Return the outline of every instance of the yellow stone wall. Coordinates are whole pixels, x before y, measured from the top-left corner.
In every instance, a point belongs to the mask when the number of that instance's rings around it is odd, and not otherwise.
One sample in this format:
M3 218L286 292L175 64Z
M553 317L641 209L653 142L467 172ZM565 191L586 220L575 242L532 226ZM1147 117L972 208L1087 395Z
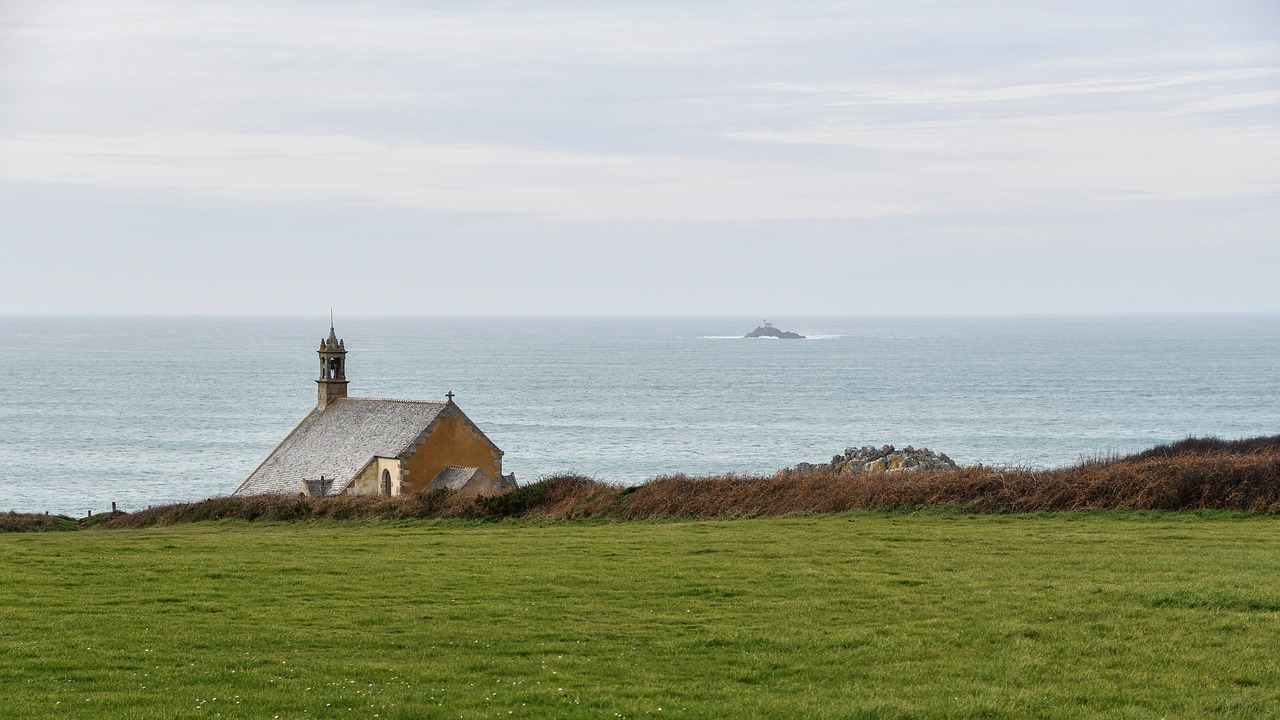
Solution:
M446 465L465 467L479 467L495 479L501 477L501 455L479 432L471 427L458 415L445 412L437 420L434 430L403 464L402 492L406 494L419 492L425 488Z
M343 494L352 495L374 495L381 494L381 481L383 470L389 472L392 481L391 495L401 495L401 485L402 463L397 459L393 458L375 457L348 486Z

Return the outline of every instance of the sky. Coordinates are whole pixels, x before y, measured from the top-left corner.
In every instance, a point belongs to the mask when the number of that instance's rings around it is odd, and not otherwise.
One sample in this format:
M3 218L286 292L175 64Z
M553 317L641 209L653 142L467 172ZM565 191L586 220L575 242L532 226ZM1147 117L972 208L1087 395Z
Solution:
M1270 0L1015 2L658 1L426 2L0 0L0 313L186 313L484 315L680 315L791 316L885 314L1280 312L1280 3Z

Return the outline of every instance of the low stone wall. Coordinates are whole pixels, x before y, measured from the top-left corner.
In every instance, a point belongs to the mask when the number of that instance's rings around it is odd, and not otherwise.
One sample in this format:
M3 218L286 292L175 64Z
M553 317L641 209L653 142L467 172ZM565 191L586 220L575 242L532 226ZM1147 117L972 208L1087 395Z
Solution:
M909 445L899 450L892 445L885 445L878 448L868 445L859 448L847 447L842 455L835 455L830 463L820 464L800 463L790 469L801 473L818 471L844 473L878 473L907 471L929 469L955 469L959 466L944 453L935 453L927 448L915 448Z

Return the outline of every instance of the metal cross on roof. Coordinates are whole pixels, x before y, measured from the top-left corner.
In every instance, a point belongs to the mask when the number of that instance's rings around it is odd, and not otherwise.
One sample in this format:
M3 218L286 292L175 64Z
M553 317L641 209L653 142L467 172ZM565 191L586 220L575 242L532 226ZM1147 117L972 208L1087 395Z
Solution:
M446 394L448 401L452 402L453 399L455 395L452 391L448 391Z

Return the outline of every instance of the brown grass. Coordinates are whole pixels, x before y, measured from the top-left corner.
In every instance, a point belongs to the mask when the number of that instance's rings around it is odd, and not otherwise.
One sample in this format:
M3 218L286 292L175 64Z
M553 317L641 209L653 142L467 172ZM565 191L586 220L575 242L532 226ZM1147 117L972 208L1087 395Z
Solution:
M677 475L659 477L639 486L623 487L574 474L545 478L498 497L465 499L445 491L402 497L346 497L312 498L286 496L226 497L118 514L100 522L107 527L135 527L224 519L291 521L444 518L491 521L507 518L589 519L712 518L774 516L798 513L827 513L858 509L913 509L942 506L975 513L1124 509L1178 511L1223 510L1280 515L1280 436L1231 441L1193 438L1126 457L1082 461L1073 467L1043 471L975 466L969 468L865 475L782 471L771 476L728 475L698 478ZM0 514L0 530L42 529L40 516Z

